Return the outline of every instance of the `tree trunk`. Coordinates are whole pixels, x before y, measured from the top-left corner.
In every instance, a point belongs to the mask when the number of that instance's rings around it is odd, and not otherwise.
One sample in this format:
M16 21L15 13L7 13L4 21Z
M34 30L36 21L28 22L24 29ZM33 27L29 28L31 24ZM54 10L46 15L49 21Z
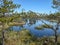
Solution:
M4 22L3 24L2 27L3 25L2 32L2 45L4 45L4 30L5 32L4 27Z
M57 40L58 36L57 35L57 31L59 28L59 23L58 21L57 26L55 30L55 45L57 45Z
M4 29L2 32L2 45L4 45Z
M55 45L57 45L57 30L55 30Z

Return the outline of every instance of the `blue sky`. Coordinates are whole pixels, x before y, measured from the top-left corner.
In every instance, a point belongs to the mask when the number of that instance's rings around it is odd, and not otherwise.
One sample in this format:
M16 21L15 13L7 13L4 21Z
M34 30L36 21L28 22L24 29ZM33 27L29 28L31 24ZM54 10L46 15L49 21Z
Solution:
M54 10L51 6L52 6L52 0L14 0L14 3L21 4L21 6L18 10L17 8L16 11L21 12L22 8L26 10L25 11L31 10L35 12L44 13L50 13L51 10L52 13L55 12L55 8Z

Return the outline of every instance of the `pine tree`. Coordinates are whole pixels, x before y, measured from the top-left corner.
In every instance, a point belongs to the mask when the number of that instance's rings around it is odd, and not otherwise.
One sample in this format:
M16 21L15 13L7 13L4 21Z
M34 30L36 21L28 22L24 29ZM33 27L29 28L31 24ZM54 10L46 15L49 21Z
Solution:
M16 8L19 8L21 6L17 4L14 4L13 0L0 0L0 13L4 16L7 14L9 15L10 13L12 13ZM8 13L9 13L9 14Z

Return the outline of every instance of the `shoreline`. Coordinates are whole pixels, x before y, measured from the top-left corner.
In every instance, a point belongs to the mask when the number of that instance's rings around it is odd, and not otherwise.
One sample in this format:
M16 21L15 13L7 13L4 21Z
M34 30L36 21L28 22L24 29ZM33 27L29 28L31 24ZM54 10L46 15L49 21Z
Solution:
M6 29L10 27L11 26L22 25L26 24L25 23L24 21L20 22L11 22L7 23L9 24L5 23L4 28L1 24L0 27L0 31L2 28Z

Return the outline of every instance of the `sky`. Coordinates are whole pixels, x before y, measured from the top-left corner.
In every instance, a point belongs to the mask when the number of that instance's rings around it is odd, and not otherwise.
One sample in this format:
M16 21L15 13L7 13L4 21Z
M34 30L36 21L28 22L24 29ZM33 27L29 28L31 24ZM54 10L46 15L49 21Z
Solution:
M52 8L52 0L14 0L14 3L19 4L22 6L20 8L15 10L16 11L21 12L22 9L26 10L24 11L29 11L29 10L40 13L45 13L49 14L50 13L54 13L56 10Z

